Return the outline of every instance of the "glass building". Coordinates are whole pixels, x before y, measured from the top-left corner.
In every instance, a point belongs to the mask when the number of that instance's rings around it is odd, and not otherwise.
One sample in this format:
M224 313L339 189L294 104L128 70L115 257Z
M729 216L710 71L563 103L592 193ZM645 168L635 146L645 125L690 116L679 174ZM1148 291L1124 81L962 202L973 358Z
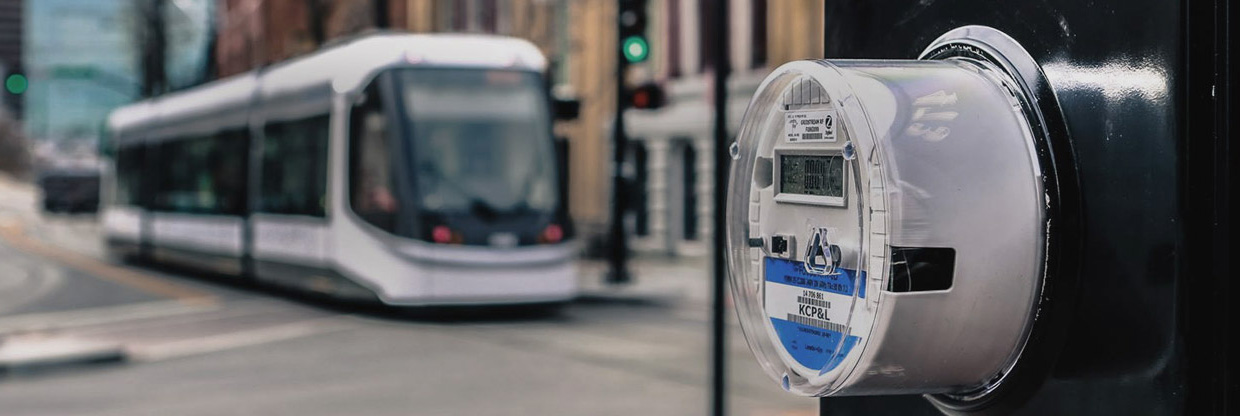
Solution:
M139 99L141 77L139 66L143 43L141 36L145 22L138 7L143 1L121 0L41 0L25 2L25 70L29 80L28 91L24 94L26 134L33 139L54 141L75 140L94 141L99 137L103 121L113 108ZM210 0L149 0L164 2L164 14L168 29L164 36L168 46L166 69L168 84L174 89L201 83L206 77L207 48L214 2Z

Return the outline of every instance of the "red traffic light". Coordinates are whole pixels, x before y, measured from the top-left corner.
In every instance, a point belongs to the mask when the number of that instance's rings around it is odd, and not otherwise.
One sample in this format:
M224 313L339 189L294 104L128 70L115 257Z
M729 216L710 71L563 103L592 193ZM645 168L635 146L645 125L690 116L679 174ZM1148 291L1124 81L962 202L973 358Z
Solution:
M628 97L629 108L638 109L655 109L663 107L666 103L666 96L662 86L656 83L650 82L638 86L630 90Z

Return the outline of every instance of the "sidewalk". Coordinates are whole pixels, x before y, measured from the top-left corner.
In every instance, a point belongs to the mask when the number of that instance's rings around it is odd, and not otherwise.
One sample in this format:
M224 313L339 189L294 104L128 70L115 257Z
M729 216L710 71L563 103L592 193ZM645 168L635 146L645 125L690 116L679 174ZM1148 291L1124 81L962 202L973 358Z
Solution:
M41 242L69 250L81 255L97 259L104 259L103 244L100 234L98 218L95 214L68 214L46 215L40 210L38 202L40 192L34 185L19 181L5 174L0 174L0 227L7 226Z
M629 263L629 269L632 281L622 284L610 284L605 281L609 267L605 260L595 259L583 259L579 261L582 297L636 297L660 301L673 301L705 307L710 304L711 273L708 257L673 257L648 255L631 257Z

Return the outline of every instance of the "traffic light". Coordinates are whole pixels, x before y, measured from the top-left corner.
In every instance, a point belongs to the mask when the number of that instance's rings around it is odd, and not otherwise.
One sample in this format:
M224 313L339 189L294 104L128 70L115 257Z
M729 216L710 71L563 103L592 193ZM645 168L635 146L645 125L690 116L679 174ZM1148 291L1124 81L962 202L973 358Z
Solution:
M619 46L623 56L628 62L635 64L645 61L649 56L649 43L646 36L646 30L648 21L647 12L647 0L619 0L618 18L619 22Z
M7 67L2 63L0 63L0 113L8 112L20 118L22 111L22 97L28 90L30 86L30 81L20 67Z
M29 86L29 82L25 75L21 73L15 73L5 76L4 85L7 92L14 95L19 95L25 93Z
M666 96L662 86L659 83L649 82L631 89L628 95L628 103L630 108L648 110L660 108L666 104Z

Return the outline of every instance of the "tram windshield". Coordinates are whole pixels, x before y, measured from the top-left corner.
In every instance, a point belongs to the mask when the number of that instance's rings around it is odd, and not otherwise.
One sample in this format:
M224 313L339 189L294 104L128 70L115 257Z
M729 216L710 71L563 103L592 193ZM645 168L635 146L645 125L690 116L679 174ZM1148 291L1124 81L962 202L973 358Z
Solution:
M516 213L553 211L557 203L555 163L547 101L540 74L526 71L473 69L411 69L400 73L400 83L412 146L408 146L417 174L416 188L420 206L426 211L446 213Z

